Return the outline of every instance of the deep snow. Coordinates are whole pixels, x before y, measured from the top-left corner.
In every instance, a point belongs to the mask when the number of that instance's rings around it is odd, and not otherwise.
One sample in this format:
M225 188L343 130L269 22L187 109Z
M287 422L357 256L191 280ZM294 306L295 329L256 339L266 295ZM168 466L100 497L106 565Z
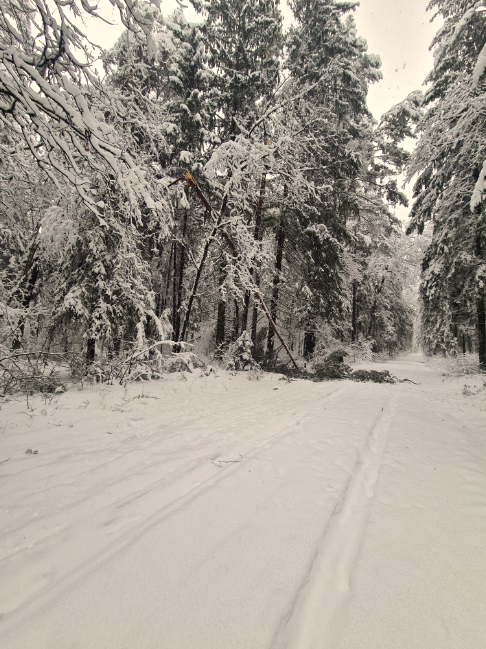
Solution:
M422 357L414 356L385 364L392 373L419 382L394 385L279 380L277 375L250 382L246 375L173 375L160 382L75 389L52 399L39 396L0 402L0 648L250 649L275 647L347 649L476 648L486 647L486 400L481 379L451 380L424 366Z

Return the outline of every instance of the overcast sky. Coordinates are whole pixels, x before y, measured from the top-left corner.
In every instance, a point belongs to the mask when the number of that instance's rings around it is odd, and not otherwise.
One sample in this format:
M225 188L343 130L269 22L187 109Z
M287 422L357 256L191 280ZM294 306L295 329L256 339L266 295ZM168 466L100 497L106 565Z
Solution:
M441 23L437 19L430 24L431 12L425 11L429 0L362 0L355 14L359 34L368 41L368 51L380 55L382 63L383 80L371 88L368 97L368 104L375 117L379 118L383 112L406 97L412 90L423 89L422 83L433 66L432 54L428 49L433 38Z

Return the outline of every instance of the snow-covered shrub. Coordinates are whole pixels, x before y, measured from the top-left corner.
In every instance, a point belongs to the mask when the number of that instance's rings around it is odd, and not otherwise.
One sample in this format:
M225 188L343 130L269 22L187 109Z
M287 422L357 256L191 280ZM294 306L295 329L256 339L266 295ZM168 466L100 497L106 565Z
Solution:
M347 378L351 370L351 369L344 361L348 354L343 348L334 351L324 358L315 363L314 380L327 380Z
M327 325L323 325L318 332L318 340L315 351L312 358L312 363L315 368L323 362L331 353L341 350L345 352L347 356L347 361L352 363L369 362L376 362L378 359L378 355L372 351L374 344L374 340L362 338L354 342L344 342L336 338L331 328Z
M253 345L250 334L245 330L238 339L229 345L222 359L225 369L232 370L249 370L253 368L259 368L259 365L252 359L252 349Z
M206 370L207 368L206 363L192 352L182 352L172 356L166 361L162 367L162 371L167 373L184 372L192 373L196 369Z
M258 366L255 363L255 366L250 369L247 374L247 376L248 380L257 381L261 380L264 374L263 370Z
M444 356L432 356L427 358L426 363L427 366L437 371L444 376L462 376L476 374L480 373L478 354L467 353L465 354L456 354L458 355L447 354Z
M61 380L60 367L63 359L61 355L35 352L31 353L11 351L4 355L0 361L0 394L22 392L30 394L35 392L52 393L65 390L65 383Z
M353 363L368 362L374 362L378 359L378 355L373 352L372 349L374 341L369 339L367 340L361 340L346 344L344 347L348 355L348 361Z
M353 372L347 377L353 380L359 382L367 382L369 381L377 383L388 383L393 384L397 382L397 379L386 370L382 371L377 371L373 370L369 371L365 370L357 370Z

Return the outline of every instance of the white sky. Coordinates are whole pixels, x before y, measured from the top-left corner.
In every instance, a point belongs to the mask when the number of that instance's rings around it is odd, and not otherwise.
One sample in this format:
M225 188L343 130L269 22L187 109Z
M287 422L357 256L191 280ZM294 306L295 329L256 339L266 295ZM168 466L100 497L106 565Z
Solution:
M361 4L355 15L359 35L368 41L368 51L380 55L382 63L383 80L371 88L368 97L368 105L377 119L389 108L405 98L412 90L423 89L423 81L433 66L432 54L428 49L433 38L441 23L437 19L431 25L430 20L432 13L425 10L429 0L361 0Z

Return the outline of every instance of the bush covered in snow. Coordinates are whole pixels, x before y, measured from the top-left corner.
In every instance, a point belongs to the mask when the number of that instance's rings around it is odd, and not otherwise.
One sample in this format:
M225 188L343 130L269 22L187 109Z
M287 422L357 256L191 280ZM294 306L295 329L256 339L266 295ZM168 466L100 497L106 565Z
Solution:
M436 370L444 376L465 376L480 373L478 354L467 353L465 354L447 354L443 356L438 355L427 358L426 365Z
M229 345L222 359L225 368L229 370L249 370L259 368L259 365L254 360L252 356L252 349L253 345L250 334L245 330L238 339Z
M187 372L192 373L196 369L206 370L207 366L206 363L192 352L182 352L174 355L165 362L162 368L163 372L169 373L180 372Z

